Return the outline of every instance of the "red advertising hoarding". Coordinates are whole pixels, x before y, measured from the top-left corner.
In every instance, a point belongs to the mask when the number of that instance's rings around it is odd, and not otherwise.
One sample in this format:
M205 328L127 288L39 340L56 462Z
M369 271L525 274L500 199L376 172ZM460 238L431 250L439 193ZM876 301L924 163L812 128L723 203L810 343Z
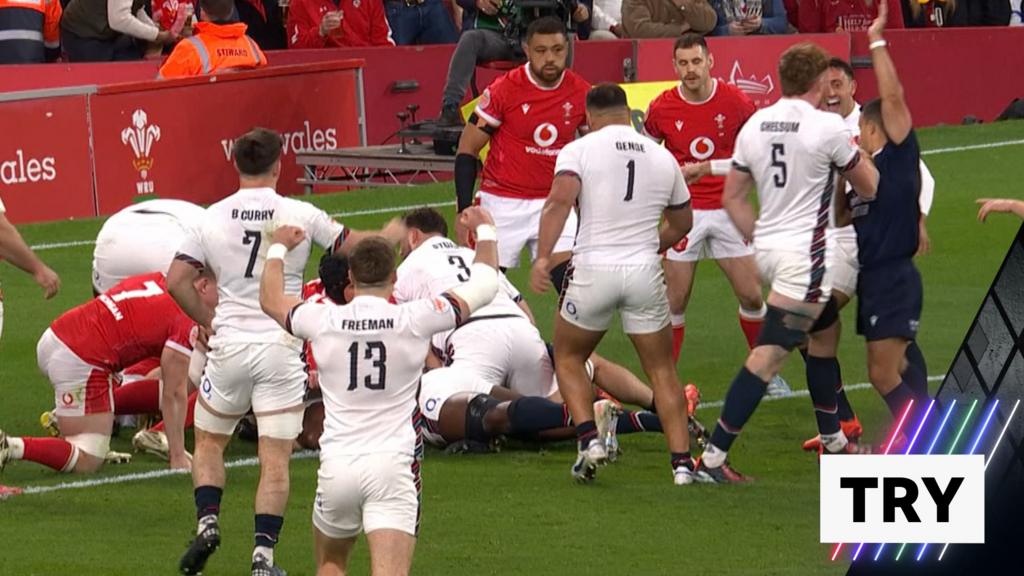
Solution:
M0 172L0 197L6 206L8 219L16 223L94 216L95 209L92 190L92 175L89 151L89 133L86 94L25 100L0 102Z
M361 61L273 68L208 78L173 81L157 81L101 88L91 100L98 214L110 214L132 202L153 197L181 199L203 204L216 201L237 190L237 176L231 162L234 139L258 125L279 131L284 136L283 167L278 190L284 194L301 194L302 188L296 181L302 173L294 161L295 150L321 150L360 145L360 115L358 75Z
M821 46L832 55L850 61L850 38L848 34L820 34L822 35L780 36L755 36L740 38L708 38L709 49L714 59L713 75L741 88L760 108L775 102L781 95L777 71L779 57L789 47L800 42L811 41ZM674 40L645 41L638 44L638 59L637 80L641 82L676 80L678 77L673 67L673 50Z

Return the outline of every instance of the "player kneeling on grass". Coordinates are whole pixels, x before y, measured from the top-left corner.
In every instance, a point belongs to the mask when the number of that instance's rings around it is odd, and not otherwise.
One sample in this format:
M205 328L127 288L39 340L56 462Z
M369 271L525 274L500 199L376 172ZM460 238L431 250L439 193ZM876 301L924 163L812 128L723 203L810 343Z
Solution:
M680 241L691 228L690 196L677 161L669 152L633 130L625 92L618 86L607 84L594 87L587 95L587 119L593 132L563 148L556 161L554 181L540 220L538 255L531 274L531 285L535 291L547 290L551 253L567 217L578 205L580 224L555 323L554 343L556 372L561 393L572 414L579 442L578 457L570 472L577 481L589 482L608 458L607 449L598 437L593 411L593 393L587 381L585 362L607 331L616 310L621 312L623 329L630 337L652 386L671 454L671 466L676 484L691 484L694 478L685 418L683 393L673 360L667 297L659 253ZM664 215L666 223L659 232L659 223Z
M489 303L498 291L496 232L489 214L473 206L460 214L461 223L477 233L476 253L470 281L434 298L417 300L400 305L389 303L395 279L395 253L391 245L374 237L362 240L347 254L356 297L345 306L304 302L285 293L281 263L290 248L298 245L304 236L300 228L282 227L275 232L261 280L260 301L262 310L295 336L309 340L319 363L319 375L326 413L324 434L321 439L321 462L313 517L318 575L346 574L349 555L360 532L367 533L373 574L406 575L410 569L418 530L421 444L417 428L419 417L415 398L429 343L435 333L453 329L475 310Z
M9 460L29 460L63 472L91 473L101 467L108 452L114 416L114 383L118 374L126 367L153 356L160 356L163 381L163 409L170 448L170 468L190 468L190 462L185 451L183 432L190 356L197 331L196 323L185 314L166 291L166 281L161 272L129 278L98 297L63 314L44 333L37 346L38 365L53 385L60 438L10 437L0 430L0 470ZM217 303L216 282L205 272L193 282L207 316L210 320Z

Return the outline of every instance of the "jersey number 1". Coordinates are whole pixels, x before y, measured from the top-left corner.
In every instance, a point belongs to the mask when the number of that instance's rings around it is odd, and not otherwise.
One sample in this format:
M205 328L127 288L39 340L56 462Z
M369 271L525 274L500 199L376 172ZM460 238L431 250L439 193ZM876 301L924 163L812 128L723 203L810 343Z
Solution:
M366 375L363 380L364 386L370 390L385 390L387 352L384 343L380 341L371 341L366 343L366 347L363 355L365 360L372 360L372 367L377 369L376 382L370 375ZM353 342L349 348L350 362L350 382L347 390L352 391L358 389L359 342Z
M626 166L628 175L627 182L627 191L623 201L627 202L632 200L633 196L635 176L635 160L629 160Z
M253 272L254 268L261 244L262 237L259 231L245 231L242 243L244 245L248 245L252 244L252 247L248 263L246 268L244 278L253 278Z

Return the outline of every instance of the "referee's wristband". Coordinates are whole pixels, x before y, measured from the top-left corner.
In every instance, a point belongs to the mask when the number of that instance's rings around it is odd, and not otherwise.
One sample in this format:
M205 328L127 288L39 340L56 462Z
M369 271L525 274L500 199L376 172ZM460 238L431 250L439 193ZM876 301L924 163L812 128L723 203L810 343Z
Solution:
M488 224L482 224L476 228L476 242L485 241L497 241L496 227Z
M288 248L284 244L278 243L273 243L268 249L266 257L266 260L270 260L275 259L284 260L284 259L288 252Z
M869 45L869 50L874 50L878 48L882 48L887 46L887 40L882 39L871 42Z

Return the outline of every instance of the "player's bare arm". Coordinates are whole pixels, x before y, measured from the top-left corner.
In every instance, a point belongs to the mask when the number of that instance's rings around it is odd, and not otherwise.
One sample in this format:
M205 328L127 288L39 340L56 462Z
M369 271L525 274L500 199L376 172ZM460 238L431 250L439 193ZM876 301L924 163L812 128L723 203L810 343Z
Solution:
M756 215L753 207L749 200L752 191L754 187L754 181L750 173L733 166L726 178L722 199L722 205L747 242L752 242L756 219Z
M286 225L277 228L272 234L272 244L268 250L260 285L260 303L262 311L272 318L283 328L287 330L287 322L290 311L296 306L302 303L302 299L298 296L286 294L284 288L284 256L302 242L305 237L304 231L300 227ZM352 247L357 243L351 242Z
M581 182L579 176L573 173L562 173L556 175L553 181L551 191L544 205L540 220L538 240L537 257L531 270L531 289L538 293L542 293L549 289L551 285L549 274L551 266L550 257L567 219L574 208L581 189Z
M176 349L164 347L161 356L161 377L163 384L161 402L161 410L165 424L165 431L169 446L169 464L171 469L191 469L191 463L185 448L184 433L184 423L187 406L188 384L188 376L190 360L189 356Z
M981 205L978 215L978 220L984 223L990 213L1011 213L1024 220L1024 201L1011 199L991 199L983 198L975 201Z
M870 200L874 198L877 192L877 188L879 179L879 173L870 156L867 152L862 149L859 152L860 156L860 160L852 167L844 171L842 175L851 185L859 198L866 200Z
M347 229L344 240L338 249L339 254L347 255L349 250L365 238L372 237L381 237L390 244L397 245L405 235L406 229L400 217L394 217L384 227L379 230L368 230L364 231Z
M843 227L852 224L852 212L850 208L848 199L845 194L846 186L846 181L844 177L840 176L837 180L835 191L833 197L835 220L835 227Z
M679 242L690 232L693 222L693 212L690 204L688 201L685 205L677 207L668 207L664 212L664 219L659 230L659 253L665 251Z
M904 141L912 128L912 119L910 111L905 100L903 88L898 78L894 64L888 51L882 34L887 22L887 2L881 2L878 6L877 18L873 22L868 31L868 36L873 66L877 80L883 121L889 140L898 145Z
M42 262L38 257L27 245L15 227L9 222L4 213L0 212L0 258L5 259L18 268L31 275L36 283L43 289L45 298L49 299L56 295L60 287L60 280L57 274Z
M193 320L203 327L211 328L214 311L204 305L194 283L200 277L200 271L204 265L190 256L179 253L172 262L167 275L167 285L169 293L183 311Z

